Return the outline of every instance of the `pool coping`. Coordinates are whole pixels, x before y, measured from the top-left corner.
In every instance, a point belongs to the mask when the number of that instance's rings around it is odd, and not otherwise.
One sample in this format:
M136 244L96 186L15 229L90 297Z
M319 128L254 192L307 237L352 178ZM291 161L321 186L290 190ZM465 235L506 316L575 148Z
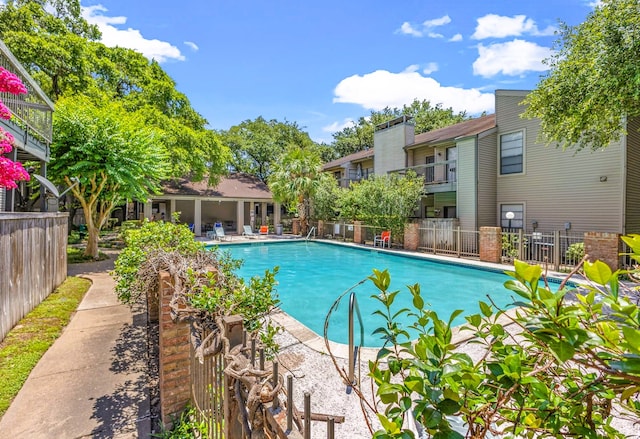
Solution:
M470 259L416 252L400 249L388 249L353 243L322 239L308 239L308 241L378 252L418 259L427 260L450 265L471 266L478 269L502 273L506 271L514 271L514 266L487 262ZM329 355L324 337L314 331L279 308L270 313L272 319L301 343L320 354ZM279 239L275 238L238 240L234 243L215 241L210 244L223 244L219 247L236 244L269 243L305 241L305 238L293 238ZM328 340L330 354L337 358L344 359L349 359L349 345ZM458 345L463 344L475 338L470 330L463 333L461 329L464 325L460 325L453 328L452 343ZM375 361L381 347L360 347L359 352L360 361ZM564 280L568 273L564 273L547 270L546 275L547 279L554 283L559 283ZM517 307L509 310L499 317L498 321L504 328L515 324L508 316L516 312ZM575 276L570 279L575 284L581 283L583 279Z

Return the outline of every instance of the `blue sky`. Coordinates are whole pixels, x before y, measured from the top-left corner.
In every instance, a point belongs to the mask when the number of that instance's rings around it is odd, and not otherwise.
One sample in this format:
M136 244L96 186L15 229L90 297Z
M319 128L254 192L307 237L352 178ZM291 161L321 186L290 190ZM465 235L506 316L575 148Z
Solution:
M331 134L360 117L385 107L400 107L418 98L471 114L493 111L495 89L533 89L545 70L542 60L550 55L559 21L572 25L582 22L594 6L593 0L436 0L409 0L400 2L328 0L320 2L302 1L134 0L81 0L84 17L101 28L105 45L131 47L158 61L177 83L177 88L188 96L194 108L208 119L211 129L226 129L245 120L259 117L296 122L317 141L332 142Z

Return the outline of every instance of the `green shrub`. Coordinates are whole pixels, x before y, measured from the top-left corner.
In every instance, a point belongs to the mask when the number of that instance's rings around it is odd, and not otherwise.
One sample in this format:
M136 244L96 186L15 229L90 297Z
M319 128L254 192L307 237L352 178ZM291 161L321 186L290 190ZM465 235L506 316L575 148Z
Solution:
M125 236L125 247L115 262L116 293L122 302L132 304L146 299L148 292L157 292L159 271L169 271L180 286L173 294L181 296L178 301L185 306L175 310L178 319L183 318L193 322L193 318L201 320L199 327L217 330L218 319L223 316L233 314L242 316L246 330L258 334L268 351L272 353L277 350L272 338L277 331L264 318L278 303L275 291L277 267L272 271L267 270L262 278L258 276L252 278L248 284L234 273L243 262L233 259L226 253L221 252L216 248L208 250L203 243L197 242L187 225L160 221L151 222L145 221L141 228L128 230Z
M581 261L585 254L584 242L575 243L570 245L565 252L565 256L568 261L575 262L576 264Z
M204 439L208 438L208 429L205 421L198 421L197 418L196 409L192 407L187 407L173 423L171 429L162 428L161 433L152 435L154 437L165 439Z
M76 230L72 230L68 237L68 244L77 244L81 242L83 240L82 239L79 232Z
M578 287L563 282L557 291L550 290L547 284L541 287L542 268L516 260L505 287L518 296L516 312L505 312L490 302L479 302L479 313L466 316L467 325L462 330L480 350L475 359L460 350L454 342L452 322L462 311L456 311L446 320L441 320L436 313L426 308L418 284L407 287L413 298L413 309L391 310L398 291L389 291L390 273L375 270L370 278L379 292L372 297L381 302L382 309L375 313L384 318L384 325L375 331L386 341L376 360L370 363L370 375L377 386L376 400L367 405L372 408L383 407L384 411L377 413L382 427L373 438L410 438L414 435L405 427L409 414L423 426L428 437L460 439L465 437L484 438L493 435L511 437L542 438L576 437L595 438L624 438L612 423L614 415L632 421L640 417L640 307L631 288L619 282L620 276L630 273L622 270L613 272L604 262L584 263L583 274L591 283ZM622 238L633 249L632 258L640 262L640 234ZM413 322L408 326L418 333L417 340L411 340L407 328L399 323L400 317ZM466 432L454 430L452 418L458 418Z
M140 228L125 229L124 237L125 247L116 259L114 273L116 281L116 292L120 300L124 303L131 304L143 298L147 291L146 286L138 276L139 270L150 254L157 251L171 252L175 251L186 256L192 255L204 248L204 244L197 242L187 225L161 221L152 222L145 220Z

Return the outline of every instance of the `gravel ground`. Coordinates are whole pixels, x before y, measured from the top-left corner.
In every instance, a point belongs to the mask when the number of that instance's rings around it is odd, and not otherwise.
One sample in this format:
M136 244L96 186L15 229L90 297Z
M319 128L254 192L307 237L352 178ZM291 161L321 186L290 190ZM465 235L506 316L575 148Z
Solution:
M353 392L347 394L347 388L329 355L315 351L285 331L278 335L276 340L280 346L278 358L282 367L281 371L285 376L290 374L294 377L293 392L295 406L302 412L304 407L304 392L310 392L311 412L345 417L345 423L335 423L335 438L370 438L372 435L366 425L359 397ZM321 421L313 421L311 428L312 438L326 438L326 423ZM364 382L369 382L366 378L368 365L364 364L360 371ZM338 366L347 369L347 360L338 358Z

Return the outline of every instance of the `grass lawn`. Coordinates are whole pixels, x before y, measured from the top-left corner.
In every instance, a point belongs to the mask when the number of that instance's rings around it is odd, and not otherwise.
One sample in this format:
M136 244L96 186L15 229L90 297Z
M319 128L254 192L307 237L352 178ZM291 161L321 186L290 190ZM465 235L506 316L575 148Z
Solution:
M84 248L77 247L67 246L67 252L68 264L82 263L87 262L94 262L97 260L90 257L83 256ZM102 252L99 252L97 261L108 259L108 255Z
M14 327L0 344L0 402L0 417L2 417L15 397L30 373L44 353L60 335L63 329L68 323L91 283L89 280L76 277L68 277L58 289L48 296L44 301L28 314Z

